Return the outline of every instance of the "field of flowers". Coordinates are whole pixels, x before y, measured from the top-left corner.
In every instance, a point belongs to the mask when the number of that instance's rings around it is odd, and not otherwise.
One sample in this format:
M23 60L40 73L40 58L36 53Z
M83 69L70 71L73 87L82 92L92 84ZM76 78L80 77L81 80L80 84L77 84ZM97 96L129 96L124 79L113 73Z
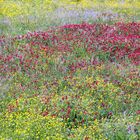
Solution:
M139 140L140 136L140 25L139 18L140 4L138 0L132 1L127 0L123 1L103 0L98 1L94 0L88 3L84 0L70 1L45 0L41 1L37 0L14 0L0 0L2 6L0 16L1 21L0 26L1 35L0 36L0 140L79 140ZM12 9L19 7L19 12L14 10L14 13ZM117 5L120 2L124 2L123 6ZM127 14L123 14L125 7L127 10ZM107 9L102 10L103 6ZM7 8L9 5L11 9Z
M11 34L24 34L28 32L26 31L42 30L46 30L50 26L57 26L64 25L67 23L72 23L70 24L77 23L81 23L84 19L84 21L93 22L96 18L96 22L101 22L103 16L104 16L103 20L110 19L110 21L126 20L127 22L130 21L140 21L140 1L138 0L0 0L0 34L4 34L6 35L10 33Z

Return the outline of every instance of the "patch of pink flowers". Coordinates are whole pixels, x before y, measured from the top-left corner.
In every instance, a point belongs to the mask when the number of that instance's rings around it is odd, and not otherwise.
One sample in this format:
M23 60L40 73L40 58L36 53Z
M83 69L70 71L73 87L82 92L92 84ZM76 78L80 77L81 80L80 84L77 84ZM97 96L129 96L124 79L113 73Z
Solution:
M117 23L112 25L102 24L90 24L86 23L78 24L73 24L57 27L55 29L51 29L45 32L30 32L24 35L19 35L15 37L11 38L7 38L3 36L0 37L0 41L1 49L0 56L1 62L0 69L5 72L10 71L8 72L16 71L19 69L24 69L25 71L29 68L35 69L35 67L39 62L38 60L40 56L40 52L43 51L45 52L47 56L51 56L52 54L61 53L64 55L72 54L72 53L76 54L75 48L84 48L85 52L92 56L93 54L97 54L97 52L101 52L105 54L108 53L109 55L107 60L112 61L112 58L119 60L126 58L130 59L133 64L140 65L140 23L131 22L133 23ZM83 59L84 60L79 60L74 64L69 65L69 67L73 72L77 68L81 68L89 66L89 62L87 62ZM92 58L91 62L93 65L98 63L98 60Z

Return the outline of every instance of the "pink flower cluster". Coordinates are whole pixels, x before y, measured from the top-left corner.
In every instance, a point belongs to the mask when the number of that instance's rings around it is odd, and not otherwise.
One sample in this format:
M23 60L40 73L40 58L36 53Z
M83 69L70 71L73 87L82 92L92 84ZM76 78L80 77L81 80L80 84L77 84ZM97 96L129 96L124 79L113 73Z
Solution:
M0 53L1 64L0 66L1 70L5 71L15 71L19 69L23 69L25 70L29 68L35 69L35 67L39 62L40 54L43 50L48 57L52 55L57 53L61 53L62 55L66 55L73 54L77 55L76 49L82 48L89 56L97 55L99 51L103 55L108 54L108 59L109 61L117 60L121 60L125 58L130 58L131 62L137 65L140 64L140 23L131 22L133 23L117 23L112 25L102 24L90 24L86 23L78 24L73 24L56 27L55 29L51 29L45 32L30 32L24 35L19 35L13 38L7 38L3 36L0 37L1 52ZM88 65L85 59L81 59L79 53L79 59L76 64L69 65L69 67L73 72L77 67L82 68ZM98 63L99 59L92 57L91 63L94 64ZM47 58L45 60L47 63Z

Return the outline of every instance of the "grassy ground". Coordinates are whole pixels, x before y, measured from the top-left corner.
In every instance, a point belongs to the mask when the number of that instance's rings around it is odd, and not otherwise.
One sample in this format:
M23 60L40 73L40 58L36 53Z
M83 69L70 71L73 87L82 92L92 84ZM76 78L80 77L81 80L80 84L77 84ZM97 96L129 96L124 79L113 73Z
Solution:
M119 9L116 1L110 3L106 1L103 3L95 1L87 4L81 0L81 4L69 1L65 2L51 1L46 0L42 1L12 1L7 2L2 0L1 24L0 49L0 139L4 140L9 139L16 140L62 140L60 139L73 140L138 140L140 136L140 91L139 87L140 83L140 29L139 16L136 11L140 9L138 0L132 3L125 1ZM3 9L9 6L17 9L17 13ZM125 7L128 10L124 14ZM94 7L90 4L94 2ZM102 10L103 6L107 9ZM47 6L43 6L45 2ZM131 9L135 6L135 10Z

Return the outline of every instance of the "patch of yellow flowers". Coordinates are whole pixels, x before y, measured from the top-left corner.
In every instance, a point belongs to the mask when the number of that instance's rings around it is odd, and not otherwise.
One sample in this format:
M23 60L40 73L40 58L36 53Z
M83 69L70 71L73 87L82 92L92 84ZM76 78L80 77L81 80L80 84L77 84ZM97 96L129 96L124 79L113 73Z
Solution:
M58 139L58 138L62 139L65 137L62 135L63 131L62 128L63 124L62 122L55 118L49 117L51 116L44 117L40 115L27 112L15 112L11 113L7 113L2 116L4 117L1 117L0 121L2 125L1 126L2 131L0 139L6 138L7 139L11 138L14 139L26 139L30 138L37 139L44 139L49 138ZM6 132L8 133L5 133Z
M125 0L124 2L112 0L105 0L102 2L101 2L97 0L66 0L68 1L62 0L41 0L43 1L35 0L20 0L22 1L16 0L10 0L8 1L4 0L0 0L0 15L8 17L13 17L21 15L30 15L31 13L35 13L37 11L36 13L38 14L46 13L47 11L51 11L58 7L64 6L63 7L72 5L73 6L77 6L83 8L87 8L98 7L99 9L103 6L104 8L102 9L110 9L117 10L117 12L121 12L125 13L134 14L134 8L136 9L140 9L140 1L136 0L135 1Z

